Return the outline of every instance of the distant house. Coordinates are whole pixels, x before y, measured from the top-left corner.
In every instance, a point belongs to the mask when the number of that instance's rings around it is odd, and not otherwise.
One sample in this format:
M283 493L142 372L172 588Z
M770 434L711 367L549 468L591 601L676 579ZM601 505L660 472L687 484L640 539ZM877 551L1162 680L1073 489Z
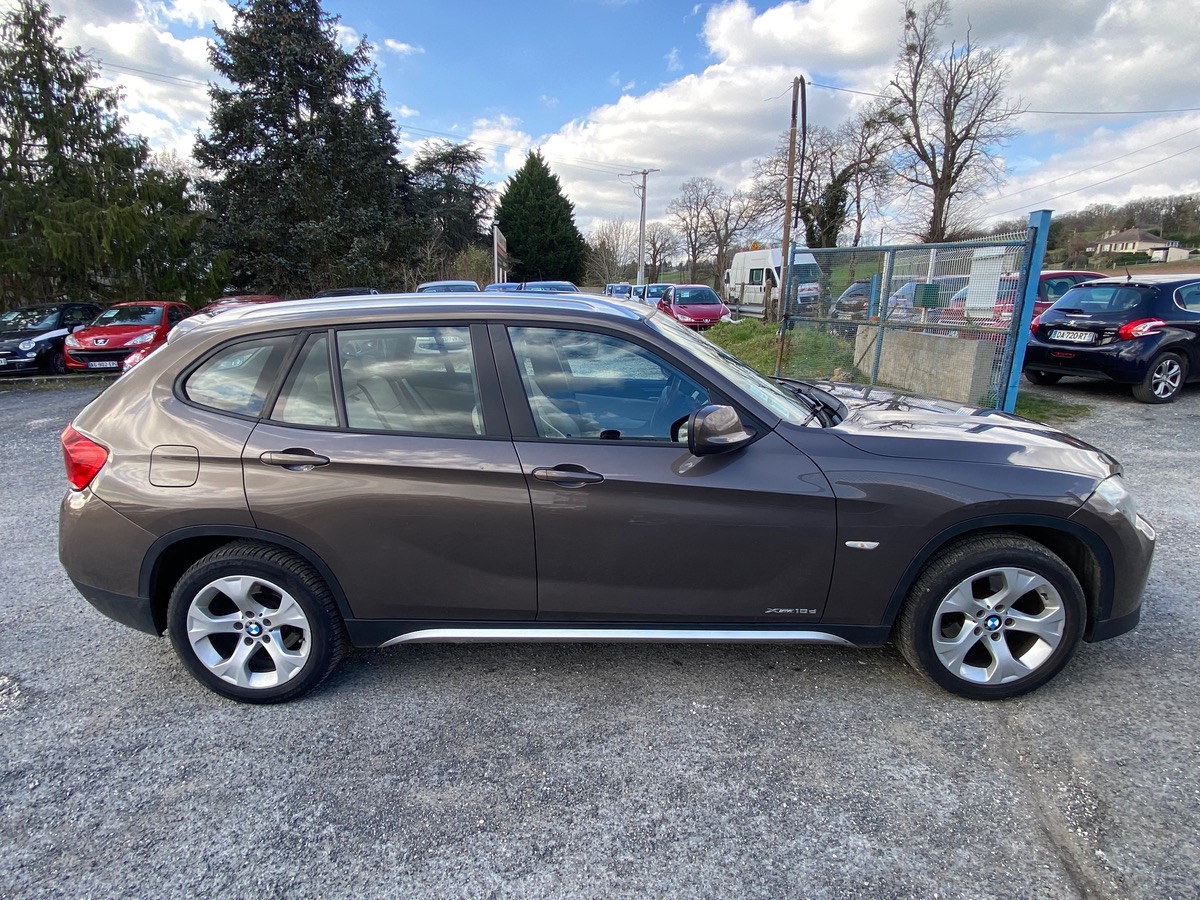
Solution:
M1133 253L1140 252L1147 253L1153 261L1169 261L1188 258L1188 251L1180 248L1178 241L1166 240L1145 230L1133 228L1104 237L1096 245L1096 252L1102 254Z

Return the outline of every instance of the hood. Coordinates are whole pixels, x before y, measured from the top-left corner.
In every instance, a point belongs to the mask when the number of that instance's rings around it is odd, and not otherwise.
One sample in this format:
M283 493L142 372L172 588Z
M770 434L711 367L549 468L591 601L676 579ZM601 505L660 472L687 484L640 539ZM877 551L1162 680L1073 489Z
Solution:
M75 339L83 346L94 346L97 339L106 341L101 346L109 348L115 348L124 347L128 340L156 330L157 326L147 325L106 325L84 328L74 333Z
M0 343L12 343L14 345L26 340L48 337L65 334L65 329L45 329L37 330L22 329L18 330L6 330L0 331Z
M729 312L725 304L675 304L675 308L694 318L719 318Z
M838 385L831 391L849 407L845 419L829 431L858 450L880 456L1022 466L1092 475L1099 479L1121 472L1121 466L1114 457L1058 429L997 410L861 386Z

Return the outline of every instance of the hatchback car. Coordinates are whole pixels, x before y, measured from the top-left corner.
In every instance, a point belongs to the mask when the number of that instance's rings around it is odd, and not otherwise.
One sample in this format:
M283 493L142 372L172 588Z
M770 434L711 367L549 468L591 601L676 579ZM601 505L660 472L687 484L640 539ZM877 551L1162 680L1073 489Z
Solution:
M1200 378L1200 274L1149 276L1124 276L1091 281L1071 289L1033 322L1023 365L1024 376L1037 385L1055 384L1064 376L1102 377L1131 385L1134 398L1145 403L1166 403L1175 400L1185 383Z
M657 308L687 327L698 330L704 330L731 316L730 311L713 289L705 285L691 284L670 285L664 290L657 303Z
M16 308L0 314L0 373L34 372L39 371L49 374L61 375L66 373L67 367L64 355L64 341L68 335L82 328L101 311L101 306L93 303L62 303Z
M480 290L478 283L473 281L455 280L446 280L421 283L416 289L417 293L460 293Z
M893 638L911 664L947 690L984 700L1013 696L1042 685L1065 665L1079 642L1108 639L1137 625L1155 532L1136 512L1116 459L1050 427L998 412L847 387L831 392L802 382L767 379L660 311L597 297L485 298L474 295L299 302L232 311L172 335L167 345L96 398L62 434L69 488L60 507L60 559L80 592L106 616L153 635L166 632L190 673L214 691L243 702L281 702L310 690L333 670L347 649L435 641L762 641L877 646Z
M521 288L522 291L536 292L556 292L579 293L579 288L573 283L569 281L532 281L522 283Z
M66 337L64 343L66 367L74 371L99 370L120 370L125 359L136 351L151 352L164 343L171 328L192 314L191 308L182 303L163 301L138 301L116 304L103 311L86 327Z

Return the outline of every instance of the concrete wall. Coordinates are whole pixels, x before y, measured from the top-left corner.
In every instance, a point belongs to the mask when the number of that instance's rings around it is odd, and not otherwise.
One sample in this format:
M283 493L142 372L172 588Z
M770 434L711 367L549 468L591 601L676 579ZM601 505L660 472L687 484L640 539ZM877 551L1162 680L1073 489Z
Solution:
M912 331L900 328L886 328L884 332L877 382L921 394L966 403L978 403L988 394L999 344L991 340L980 340ZM875 365L875 344L880 334L878 326L862 325L857 330L855 342L855 366L869 376Z

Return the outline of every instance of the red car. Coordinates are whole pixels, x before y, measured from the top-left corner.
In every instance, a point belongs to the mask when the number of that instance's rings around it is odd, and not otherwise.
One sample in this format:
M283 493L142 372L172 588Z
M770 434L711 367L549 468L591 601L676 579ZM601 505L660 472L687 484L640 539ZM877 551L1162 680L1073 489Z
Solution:
M154 300L145 300L115 304L101 312L88 326L69 335L64 342L64 355L68 371L107 370L119 371L127 357L136 352L152 350L165 342L167 334L173 326L191 314L192 309L183 303Z
M730 311L713 289L705 285L689 284L669 286L664 292L658 302L657 307L668 315L688 327L700 330L708 328L730 315Z

